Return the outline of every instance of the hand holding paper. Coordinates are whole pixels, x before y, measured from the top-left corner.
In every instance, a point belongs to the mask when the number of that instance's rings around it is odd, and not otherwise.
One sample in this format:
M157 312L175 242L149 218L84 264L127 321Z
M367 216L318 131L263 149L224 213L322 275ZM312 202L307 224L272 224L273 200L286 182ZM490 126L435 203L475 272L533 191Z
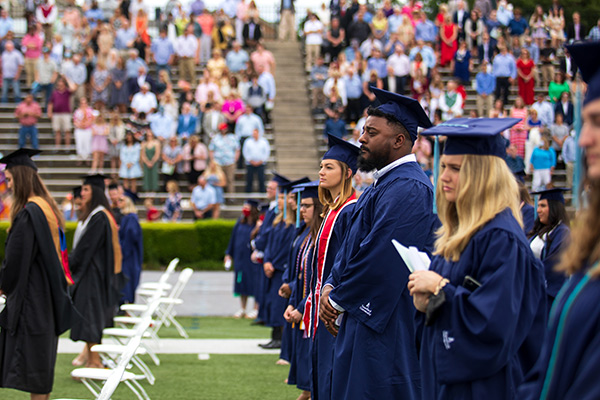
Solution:
M431 261L429 257L426 253L420 251L414 246L407 247L403 245L396 240L392 238L392 242L396 249L399 254L402 258L410 272L411 273L422 270L428 270L430 265Z

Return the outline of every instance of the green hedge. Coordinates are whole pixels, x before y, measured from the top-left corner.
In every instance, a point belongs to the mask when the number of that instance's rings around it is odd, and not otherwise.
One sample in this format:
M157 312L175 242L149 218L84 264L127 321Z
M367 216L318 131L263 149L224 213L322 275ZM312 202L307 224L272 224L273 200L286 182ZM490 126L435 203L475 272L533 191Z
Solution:
M234 220L206 220L193 223L141 223L144 240L144 269L155 269L167 265L170 260L176 257L180 257L180 265L186 267L190 266L195 269L214 270L223 268L222 260L235 222ZM66 225L66 233L69 249L71 248L76 224L71 222ZM5 243L9 223L3 220L0 224L0 243ZM4 247L3 244L0 248L0 258L4 259Z

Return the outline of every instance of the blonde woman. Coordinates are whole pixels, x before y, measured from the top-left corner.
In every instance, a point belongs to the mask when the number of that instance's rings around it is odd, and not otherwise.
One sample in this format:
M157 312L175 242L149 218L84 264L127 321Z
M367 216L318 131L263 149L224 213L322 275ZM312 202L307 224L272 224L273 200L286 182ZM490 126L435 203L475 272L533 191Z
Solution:
M105 116L101 113L98 113L91 128L92 132L92 141L91 145L92 155L92 160L91 173L103 173L104 159L109 150L108 142L108 138L110 130L109 126L106 122Z
M499 133L517 123L518 119L475 119L457 118L425 131L426 135L447 135L446 146L440 161L441 171L437 184L437 210L442 226L438 229L434 255L428 270L417 271L410 275L408 286L424 326L421 342L422 397L429 399L441 398L464 399L505 399L514 397L516 388L536 361L545 329L546 298L543 269L532 253L523 231L518 186L505 161L505 140Z
M224 194L224 188L227 184L227 180L224 172L222 168L212 159L208 164L208 166L201 175L205 177L208 184L212 186L215 189L217 202L214 206L213 211L213 218L217 219L220 215L220 206L225 203Z

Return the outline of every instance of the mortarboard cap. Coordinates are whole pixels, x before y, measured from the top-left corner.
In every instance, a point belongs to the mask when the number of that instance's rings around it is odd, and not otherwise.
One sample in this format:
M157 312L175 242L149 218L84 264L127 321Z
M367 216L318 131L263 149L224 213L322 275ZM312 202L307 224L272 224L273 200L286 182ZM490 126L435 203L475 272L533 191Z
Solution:
M493 155L504 159L506 155L507 140L500 133L521 121L521 119L515 118L457 118L444 122L420 133L425 136L443 135L448 137L447 138L443 154L450 155L462 155L466 154L483 155Z
M245 203L248 204L253 207L258 208L259 208L259 204L258 200L252 199L247 199L246 198Z
M259 207L260 213L264 213L268 211L270 207L270 204L268 203L262 203L264 204L260 204L260 209Z
M545 200L543 199L549 200L558 201L565 205L565 201L563 193L570 190L569 188L565 188L557 187L559 188L554 188L542 190L534 192L531 192L531 194L536 195L540 195L540 200Z
M310 181L309 177L304 177L297 180L289 182L281 186L282 190L285 190L289 192L296 186L301 185L299 184L309 183Z
M123 191L125 196L129 197L135 205L140 199L139 196L135 193L128 189L124 189Z
M26 166L31 168L37 171L37 167L31 158L36 155L42 152L39 150L25 148L21 148L7 155L0 159L0 164L6 164L6 169L9 169L15 166Z
M307 198L318 198L318 193L319 181L317 180L318 181L314 181L302 184L295 186L295 188L301 189L301 197L302 199Z
M279 186L281 186L285 185L291 181L287 178L275 172L273 172L273 176L272 180L278 183Z
M587 90L583 104L585 105L591 101L600 98L600 41L590 41L566 46L569 53L576 66L580 69L583 81L588 84Z
M357 160L360 150L360 148L338 137L328 134L329 142L329 150L323 155L323 160L330 159L339 161L345 163L351 170L354 175L357 170Z
M77 186L73 188L72 189L73 197L76 198L80 198L81 196L81 186Z
M381 89L373 88L373 92L381 104L376 108L382 112L393 116L405 127L409 134L413 143L417 140L417 133L418 127L429 128L432 124L429 118L417 100Z
M107 179L108 178L104 175L100 174L96 174L92 175L85 175L82 177L84 181L83 180L83 185L88 185L95 186L101 188L104 192L105 188L105 179Z

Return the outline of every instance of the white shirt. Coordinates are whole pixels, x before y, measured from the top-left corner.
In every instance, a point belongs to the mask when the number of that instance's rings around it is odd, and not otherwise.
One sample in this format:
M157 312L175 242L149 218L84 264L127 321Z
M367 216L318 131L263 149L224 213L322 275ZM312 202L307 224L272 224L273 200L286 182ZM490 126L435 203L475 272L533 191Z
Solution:
M136 112L143 112L147 114L153 109L157 109L157 101L156 97L153 92L148 92L145 94L140 91L134 95L132 100L131 107Z
M317 19L313 20L315 21L307 20L304 26L305 40L306 45L321 45L323 41L323 23ZM321 31L317 33L307 33L313 31Z
M410 71L410 60L408 56L403 53L400 54L394 53L387 59L387 66L392 67L394 76L399 77L409 75Z
M262 138L256 140L253 138L249 138L244 142L243 151L243 155L247 165L252 161L258 161L263 163L263 165L267 161L270 154L270 147L269 143L266 139Z
M410 162L417 162L415 154L411 153L387 165L383 168L374 172L373 175L374 181L373 185L376 186L379 179L380 178L393 169L403 164Z
M179 57L195 57L197 52L198 44L198 39L193 35L183 35L177 38L175 45L175 51Z

